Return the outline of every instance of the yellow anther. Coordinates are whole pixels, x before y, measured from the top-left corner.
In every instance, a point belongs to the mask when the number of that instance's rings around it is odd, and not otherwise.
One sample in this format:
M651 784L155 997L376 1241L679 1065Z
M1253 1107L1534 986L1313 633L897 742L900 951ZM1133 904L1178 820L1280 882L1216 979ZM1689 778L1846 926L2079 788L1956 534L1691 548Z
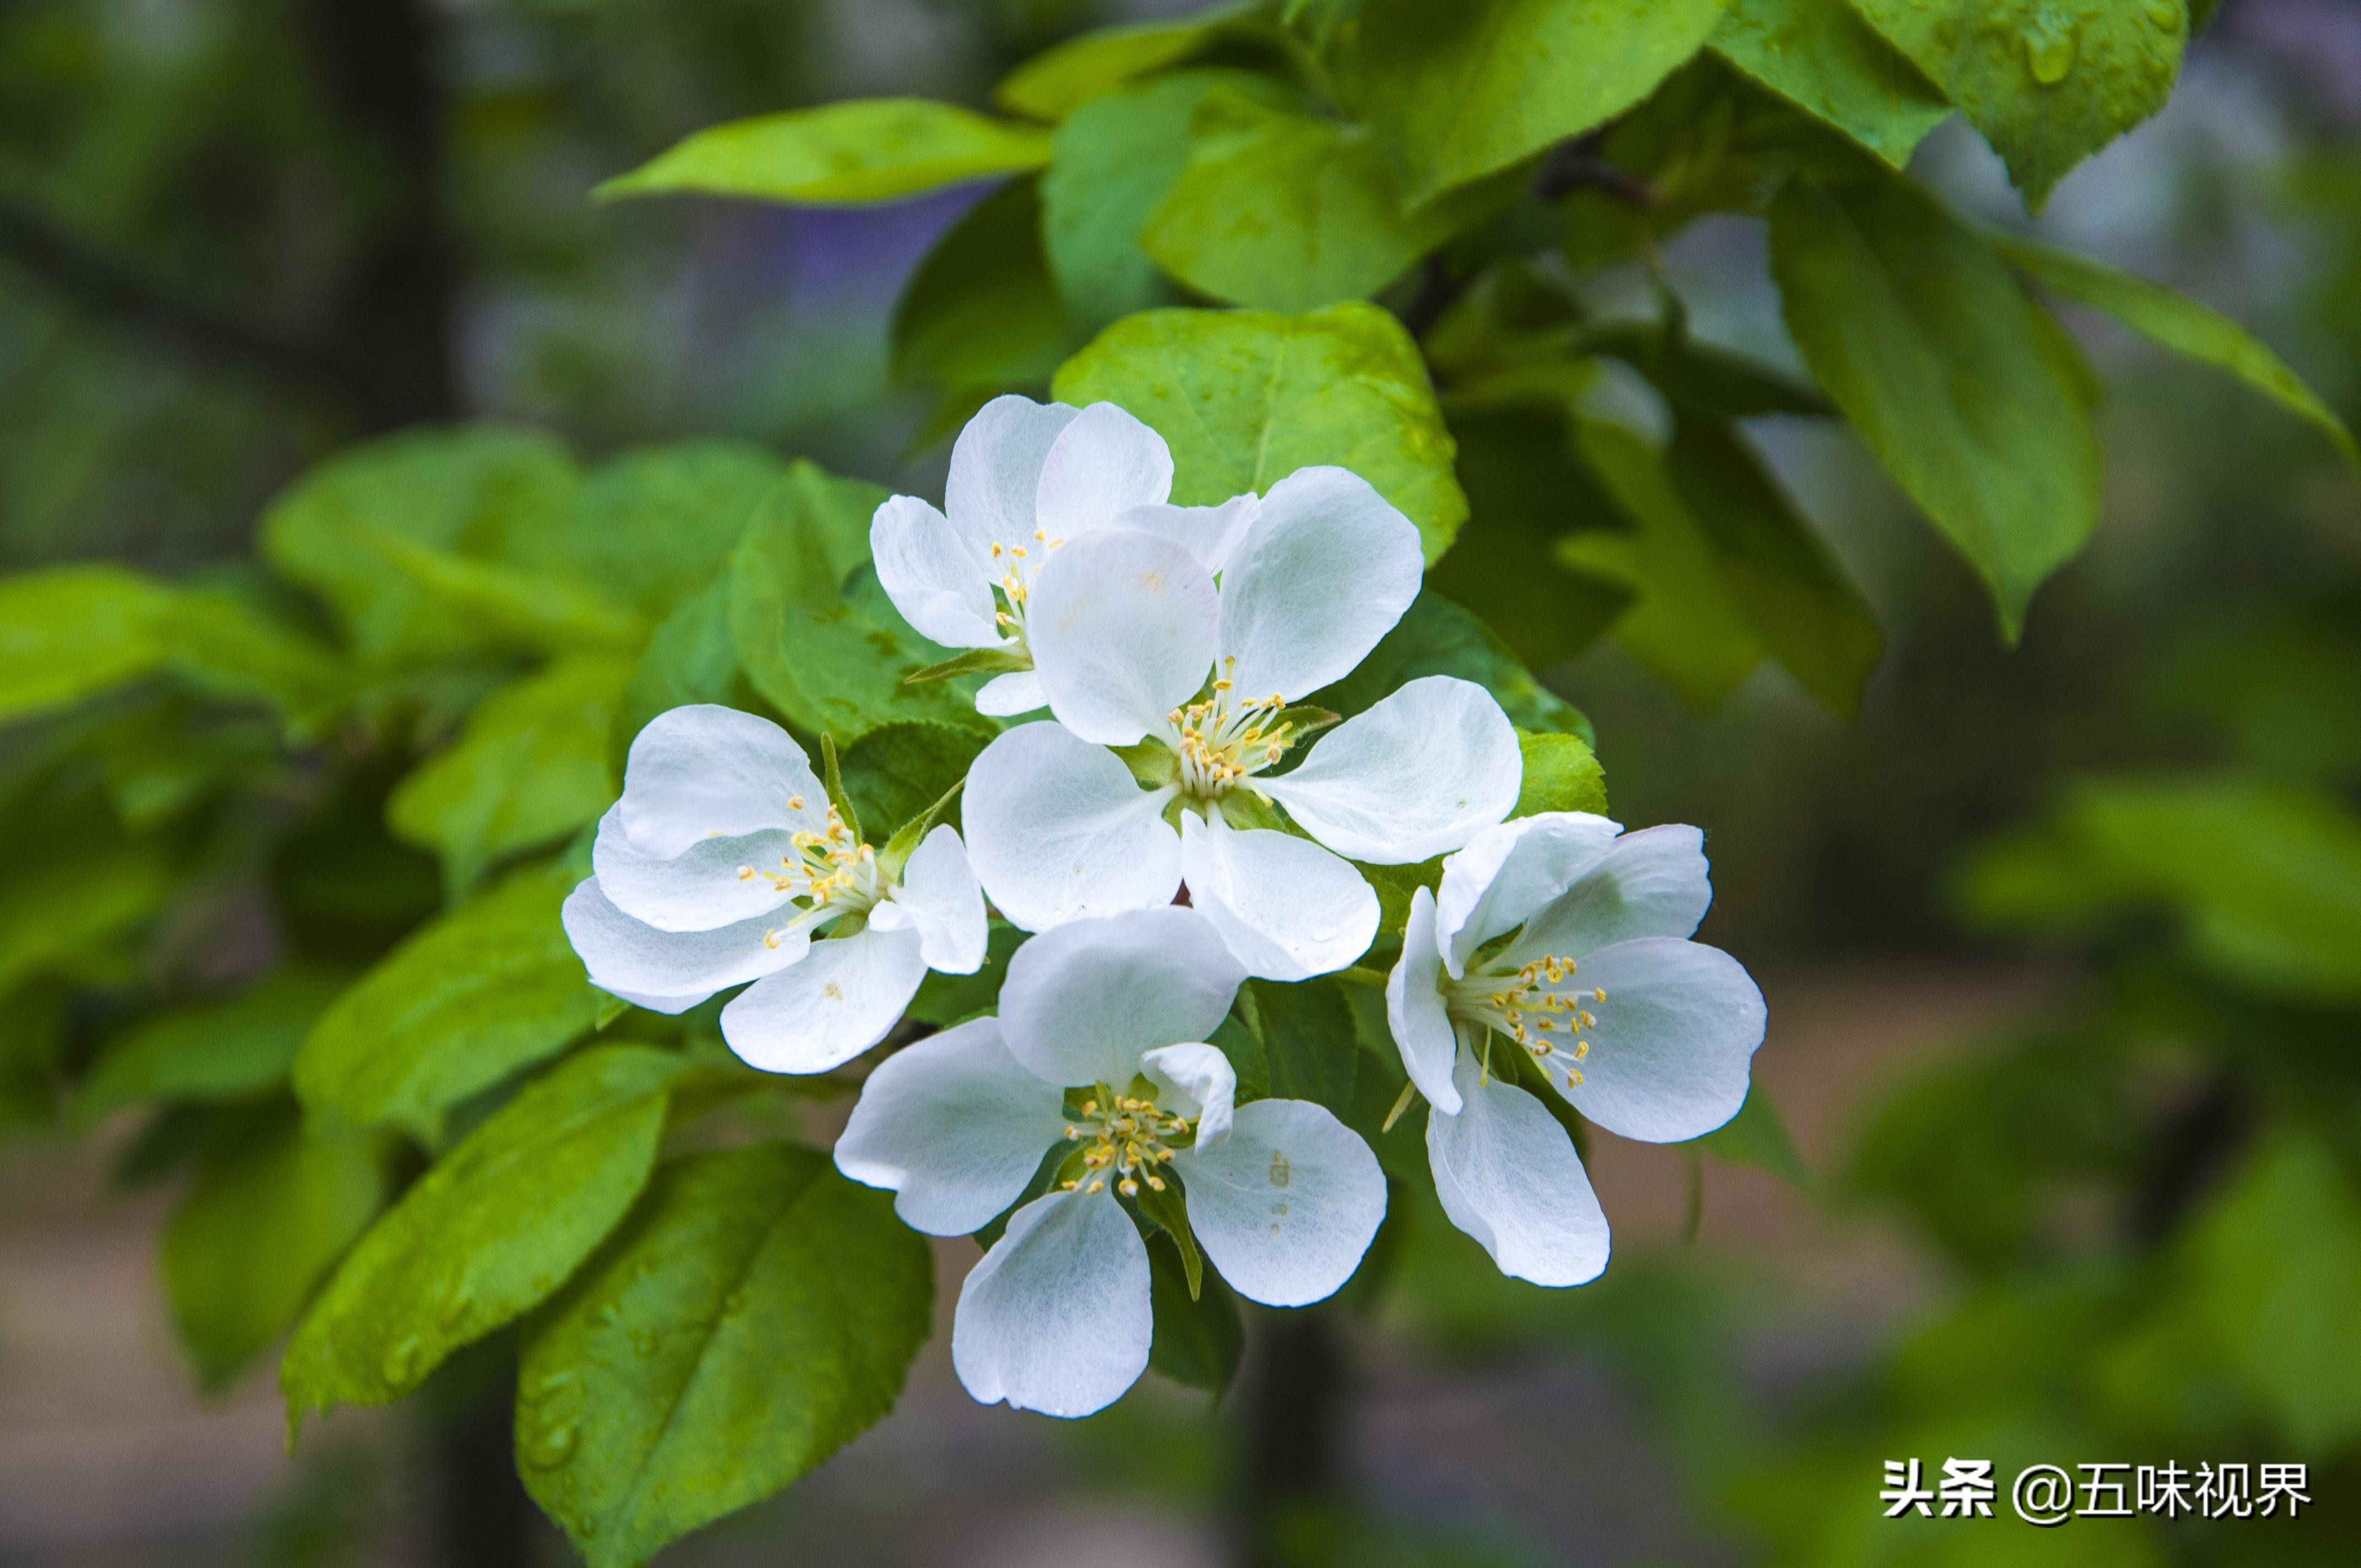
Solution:
M756 873L753 867L750 865L740 868L738 880L742 882L752 880Z
M805 797L798 795L790 797L788 806L791 810L800 811L805 809L806 804Z
M774 928L766 930L763 937L763 943L766 948L776 949L782 945L780 933Z

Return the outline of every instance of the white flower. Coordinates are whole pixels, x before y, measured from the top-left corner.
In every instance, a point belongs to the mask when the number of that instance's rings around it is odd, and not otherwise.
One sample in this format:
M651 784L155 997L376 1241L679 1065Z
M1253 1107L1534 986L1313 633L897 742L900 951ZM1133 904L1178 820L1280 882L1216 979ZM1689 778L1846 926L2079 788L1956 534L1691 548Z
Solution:
M565 903L563 922L595 985L648 1009L677 1014L731 986L755 981L721 1012L723 1036L739 1056L763 1071L824 1072L876 1044L900 1017L928 968L950 973L974 973L986 953L985 907L958 833L937 826L895 872L848 831L798 744L774 722L724 707L700 705L674 708L648 723L631 746L622 796L598 825L591 876Z
M1167 505L1174 468L1166 444L1155 432L1112 403L1081 409L1005 395L984 405L954 444L942 511L916 497L894 496L880 507L871 524L872 554L881 584L901 614L924 636L950 647L1002 650L1017 663L978 692L979 710L1002 717L1035 711L1047 700L1028 667L1027 625L1031 585L1053 550L1111 521L1187 542L1214 571L1254 512L1257 498L1246 495L1218 508L1192 509Z
M1089 1414L1117 1399L1147 1368L1152 1335L1149 1259L1138 1227L1120 1198L1140 1201L1180 1184L1188 1225L1211 1263L1240 1294L1274 1306L1301 1306L1327 1297L1350 1277L1385 1215L1385 1179L1367 1145L1319 1105L1285 1099L1234 1105L1235 1077L1226 1057L1202 1040L1224 1017L1244 971L1202 916L1170 906L1062 926L1025 944L1011 959L997 1017L975 1020L898 1051L871 1074L834 1156L852 1179L896 1191L895 1211L914 1228L941 1236L974 1233L1022 1195L1053 1146L1070 1149L1057 1186L1011 1215L1005 1234L967 1277L957 1306L952 1345L956 1372L975 1398L1071 1418Z
M972 765L964 807L976 871L994 903L1013 924L1037 931L1076 918L1170 903L1182 883L1253 975L1292 981L1349 965L1375 936L1378 901L1348 860L1410 864L1456 848L1511 809L1522 775L1517 736L1499 705L1480 685L1441 675L1415 680L1322 738L1291 773L1269 776L1296 735L1285 705L1347 675L1397 621L1419 591L1423 565L1415 527L1354 474L1317 466L1281 479L1262 500L1218 575L1172 539L1127 526L1103 528L1056 551L1029 587L1027 630L1038 678L1056 722L1021 726L998 736ZM1274 802L1308 838L1281 830Z
M1672 825L1619 836L1618 825L1591 814L1558 813L1517 819L1487 830L1444 861L1440 894L1415 892L1402 954L1387 988L1389 1022L1411 1080L1432 1104L1426 1142L1440 1199L1452 1222L1484 1245L1504 1273L1556 1287L1596 1278L1608 1262L1609 1229L1568 1134L1534 1095L1517 1086L1520 1058L1588 1120L1625 1137L1664 1143L1697 1137L1726 1123L1741 1106L1767 1018L1760 990L1729 954L1689 940L1711 900L1700 832Z

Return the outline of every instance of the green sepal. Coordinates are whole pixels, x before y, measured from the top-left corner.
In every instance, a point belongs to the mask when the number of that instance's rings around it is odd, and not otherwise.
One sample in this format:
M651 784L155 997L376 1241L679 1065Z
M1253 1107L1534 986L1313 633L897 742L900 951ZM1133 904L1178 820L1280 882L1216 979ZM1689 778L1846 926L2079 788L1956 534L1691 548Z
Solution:
M1290 728L1286 749L1293 750L1315 735L1341 722L1344 716L1333 710L1309 704L1297 704L1282 708L1276 717L1275 724Z
M1200 1299L1202 1288L1202 1261L1189 1222L1184 1198L1177 1181L1168 1175L1157 1173L1165 1184L1161 1191L1143 1179L1134 1199L1140 1213L1171 1238L1179 1251L1191 1301Z
M843 785L838 751L831 733L823 732L821 736L825 787L830 802L855 843L864 842L859 817Z
M1149 788L1159 788L1175 782L1178 773L1178 757L1170 747L1159 740L1144 740L1128 746L1107 748L1131 770L1136 781Z
M966 783L963 776L921 814L897 829L879 854L880 868L887 877L897 882L906 861L925 838L941 819Z
M1035 667L1028 654L995 647L970 650L952 658L916 670L904 677L903 684L908 685L972 674L995 674L1028 671Z

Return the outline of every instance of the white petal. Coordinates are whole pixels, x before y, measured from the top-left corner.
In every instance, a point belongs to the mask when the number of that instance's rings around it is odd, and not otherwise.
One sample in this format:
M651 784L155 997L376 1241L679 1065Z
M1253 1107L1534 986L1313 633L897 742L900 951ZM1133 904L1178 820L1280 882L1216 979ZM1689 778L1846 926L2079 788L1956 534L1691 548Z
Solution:
M873 515L870 536L872 555L881 586L902 616L923 636L949 647L992 647L1003 642L989 578L941 512L917 497L895 496L881 505Z
M1456 1052L1456 1035L1439 988L1444 967L1435 935L1435 899L1428 888L1414 889L1403 938L1403 953L1389 978L1386 994L1389 1022L1409 1078L1434 1107L1449 1114L1460 1109L1460 1097L1451 1079Z
M579 883L562 906L562 924L594 985L656 1011L681 1012L723 989L763 977L797 962L809 940L803 930L774 916L698 932L664 932L630 917L607 899L595 877Z
M1141 1070L1159 1087L1159 1107L1197 1122L1195 1142L1201 1148L1227 1135L1234 1115L1236 1080L1234 1067L1220 1049L1202 1043L1181 1043L1152 1049L1143 1055Z
M972 974L980 968L986 952L989 927L983 896L959 834L946 824L934 828L905 863L900 883L871 914L871 926L879 930L911 928L920 936L922 956L928 968L947 973Z
M1168 715L1195 695L1207 681L1213 660L1216 590L1213 578L1181 546L1130 530L1105 530L1070 543L1053 554L1035 578L1027 608L1027 636L1042 689L1057 719L1081 738L1107 745L1130 745L1150 732L1165 733Z
M1604 817L1586 813L1547 813L1504 822L1479 831L1464 848L1446 859L1437 901L1437 934L1450 974L1458 979L1477 948L1511 930L1562 896L1608 854L1620 826Z
M1169 904L1180 884L1180 839L1159 815L1171 792L1143 791L1121 759L1052 723L1039 722L1011 729L994 740L972 764L961 806L970 859L992 903L1015 925L1035 932L1069 920Z
M1035 1200L1013 1215L1004 1236L971 1271L962 1286L954 1319L952 1352L956 1374L974 1399L1069 1419L1090 1415L1120 1398L1147 1368L1153 1332L1149 1266L1145 1244L1112 1194L1060 1193Z
M1577 959L1598 948L1642 938L1686 938L1694 933L1711 903L1711 889L1699 829L1685 825L1665 825L1626 834L1536 913L1509 951L1517 964L1547 954Z
M801 862L786 829L773 829L744 836L701 839L674 857L661 858L640 853L623 828L620 806L601 818L593 849L593 864L602 893L629 916L666 931L709 930L759 916L785 905L801 887ZM793 866L796 881L784 888L764 872L784 870ZM782 922L797 913L790 908L781 916Z
M954 444L946 487L945 512L961 540L988 576L997 576L991 565L990 543L1027 543L1039 524L1037 519L1038 496L1043 466L1057 439L1082 411L1060 403L1041 404L1011 394L992 400L969 422Z
M633 847L644 855L669 859L709 836L741 836L766 829L825 830L826 796L800 746L776 723L717 705L690 705L662 713L641 730L630 747L623 794L616 810Z
M1475 684L1445 675L1417 678L1323 736L1292 773L1256 782L1317 839L1350 859L1378 864L1412 864L1465 845L1478 830L1501 821L1515 804L1521 783L1521 760L1514 729L1489 693Z
M1121 1091L1138 1070L1144 1054L1165 1045L1203 1041L1224 1019L1245 974L1212 927L1193 910L1169 905L1097 919L1071 922L1044 932L1016 949L998 1002L1004 1039L1016 1058L1048 1081L1071 1087L1104 1082Z
M1174 466L1165 441L1153 430L1116 405L1102 402L1087 406L1062 430L1042 466L1037 494L1037 527L1051 540L1072 540L1135 507L1166 502L1170 491Z
M1184 507L1164 504L1136 507L1115 517L1112 526L1145 532L1183 546L1209 574L1219 575L1244 538L1258 511L1261 498L1248 491L1214 507Z
M1270 488L1223 574L1219 652L1238 661L1231 674L1243 696L1299 697L1348 674L1400 618L1419 592L1424 565L1417 529L1360 477L1342 468L1322 466L1300 469Z
M1046 707L1049 701L1034 671L1027 670L1005 673L993 678L978 690L975 700L978 711L990 717L1005 718L1034 712Z
M1576 975L1562 988L1598 1019L1586 1033L1591 1048L1580 1067L1584 1079L1567 1096L1585 1116L1620 1135L1652 1142L1678 1142L1711 1132L1735 1115L1746 1097L1752 1057L1763 1039L1767 1014L1761 992L1739 961L1717 948L1678 938L1647 938L1618 944L1581 958ZM1595 1000L1593 987L1606 992L1605 1001Z
M1483 1245L1504 1274L1558 1288L1587 1283L1603 1272L1610 1252L1608 1224L1567 1132L1533 1096L1496 1078L1484 1084L1472 1053L1463 1053L1455 1076L1464 1104L1457 1115L1431 1111L1426 1142L1439 1197L1451 1222Z
M895 1212L911 1227L934 1235L960 1235L976 1232L1019 1197L1050 1147L1063 1140L1062 1091L1023 1069L1004 1047L995 1019L977 1019L917 1042L890 1056L868 1077L833 1154L838 1168L853 1180L896 1192Z
M1387 1184L1378 1162L1365 1142L1322 1106L1299 1100L1262 1100L1238 1108L1230 1137L1209 1147L1202 1144L1177 1156L1191 1230L1224 1278L1243 1296L1272 1306L1295 1307L1323 1299L1350 1278L1381 1223L1387 1209Z
M827 1071L863 1052L886 1036L910 1001L926 971L918 937L910 931L865 930L849 937L815 941L800 962L744 991L723 1009L719 1022L726 1044L745 1062L763 1071L805 1074Z
M1345 968L1367 950L1377 933L1380 912L1378 896L1354 867L1310 840L1278 830L1232 828L1224 821L1182 814L1181 869L1193 905L1212 921L1250 975L1292 982Z

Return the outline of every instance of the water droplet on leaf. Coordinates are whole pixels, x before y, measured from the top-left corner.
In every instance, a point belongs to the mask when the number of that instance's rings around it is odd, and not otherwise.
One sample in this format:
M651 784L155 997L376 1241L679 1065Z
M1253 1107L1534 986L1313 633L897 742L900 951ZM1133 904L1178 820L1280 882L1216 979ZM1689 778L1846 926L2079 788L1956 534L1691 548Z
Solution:
M2058 26L2046 22L2026 30L2024 37L2028 70L2034 80L2042 86L2054 86L2063 82L2073 71L2078 49L2077 41L2070 26Z
M577 1440L577 1430L572 1422L565 1422L551 1427L543 1431L528 1451L530 1461L544 1467L553 1467L561 1464L572 1454Z
M382 1376L388 1384L400 1387L408 1387L419 1370L424 1349L423 1343L417 1335L411 1335L401 1340L386 1352L381 1364Z

